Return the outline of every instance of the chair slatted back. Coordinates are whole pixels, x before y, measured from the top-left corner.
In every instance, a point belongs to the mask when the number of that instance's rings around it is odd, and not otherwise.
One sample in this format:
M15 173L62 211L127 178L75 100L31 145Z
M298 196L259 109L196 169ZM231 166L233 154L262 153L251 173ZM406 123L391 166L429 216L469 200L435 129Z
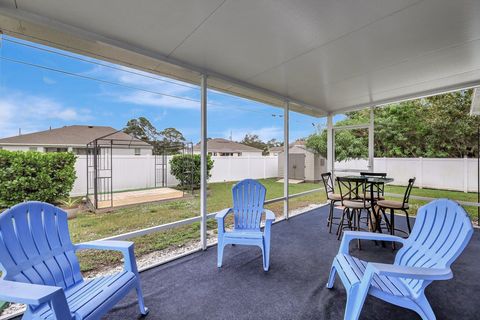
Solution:
M337 177L336 179L342 202L342 206L344 200L351 200L360 199L365 200L366 189L366 185L367 179L364 177L357 177L353 178L347 177ZM363 197L359 197L359 191Z
M399 251L396 256L395 265L430 268L444 268L449 267L465 248L469 241L473 233L473 229L472 224L468 215L462 207L454 201L446 199L438 199L422 207L418 210L415 224L411 233L404 245ZM407 279L403 279L413 292L417 293L424 289L431 281Z
M327 172L322 174L321 173L322 180L324 184L325 189L328 199L328 195L331 194L335 193L334 183L333 182L332 174L331 172Z
M373 188L374 196L378 197L383 196L384 196L384 190L385 184L383 183L375 183L373 184L367 184L366 187L366 195L370 194L371 190L371 188ZM387 173L372 172L360 172L360 175L364 177L376 177L385 178L387 177Z
M240 229L245 230L260 230L260 225L266 193L266 189L262 184L255 180L247 179L236 184L232 190L234 208L233 206L234 216L234 228L238 230Z
M0 266L5 280L9 280L28 283L55 286L67 288L83 280L74 248L69 235L67 219L67 214L59 208L47 203L32 201L16 205L0 214Z
M411 192L413 188L413 186L415 182L416 178L414 177L409 179L407 188L406 188L403 200L403 205L408 204Z

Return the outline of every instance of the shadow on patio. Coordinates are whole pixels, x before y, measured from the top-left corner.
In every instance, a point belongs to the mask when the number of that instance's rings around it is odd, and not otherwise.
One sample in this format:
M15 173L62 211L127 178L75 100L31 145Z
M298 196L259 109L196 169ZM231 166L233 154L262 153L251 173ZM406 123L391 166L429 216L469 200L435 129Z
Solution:
M263 273L261 251L256 247L226 246L222 269L216 268L216 247L211 247L207 251L196 253L142 273L141 277L147 306L152 310L146 319L343 319L346 297L344 288L338 278L333 291L325 288L331 264L340 244L333 233L329 234L326 227L327 206L273 225L272 233L271 269L268 273ZM475 298L480 289L480 284L477 280L480 276L477 260L480 255L479 230L476 230L469 245L452 267L454 278L449 281L436 281L427 288L426 292L438 319L478 319L478 305ZM419 319L415 313L386 303L369 296L362 311L361 319ZM371 241L362 241L362 251L355 248L350 249L353 254L368 261L393 262L394 254L390 247L377 246ZM106 319L136 319L139 315L135 297L132 293L107 315Z

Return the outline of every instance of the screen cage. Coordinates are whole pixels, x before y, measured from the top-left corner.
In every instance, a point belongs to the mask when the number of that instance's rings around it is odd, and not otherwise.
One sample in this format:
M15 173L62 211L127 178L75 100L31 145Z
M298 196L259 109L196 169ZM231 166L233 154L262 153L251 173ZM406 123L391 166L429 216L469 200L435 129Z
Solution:
M121 206L120 201L116 201L116 195L128 192L131 200L127 204L133 204L136 198L141 199L142 192L147 195L155 190L176 188L175 179L170 176L169 169L169 162L174 155L189 155L193 157L193 144L189 142L180 142L176 143L160 141L146 142L130 136L120 130L96 139L87 144L86 160L87 166L87 204L90 209L94 210L110 208ZM193 196L194 184L194 161L191 161L193 168L186 168L184 174L191 177L187 186L182 186L181 190L171 189L176 192L174 198L178 198L179 191L185 197L185 190L190 191ZM139 170L153 176L148 178L148 184L146 181L140 189L134 182L142 178L134 174ZM115 185L115 177L128 182L130 178L132 182L131 187L124 184L120 187ZM149 202L140 199L138 203ZM169 196L163 198L167 200Z

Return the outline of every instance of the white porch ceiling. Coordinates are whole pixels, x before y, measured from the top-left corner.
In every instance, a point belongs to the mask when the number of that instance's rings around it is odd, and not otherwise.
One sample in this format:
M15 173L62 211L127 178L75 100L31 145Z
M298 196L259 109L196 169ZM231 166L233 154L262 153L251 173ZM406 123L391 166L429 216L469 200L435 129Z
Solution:
M198 73L205 72L211 75L210 84L213 88L275 105L282 105L284 98L292 101L293 110L316 115L335 112L480 84L480 0L242 0L167 0L161 1L97 0L0 0L0 28L4 33L137 67L198 84Z

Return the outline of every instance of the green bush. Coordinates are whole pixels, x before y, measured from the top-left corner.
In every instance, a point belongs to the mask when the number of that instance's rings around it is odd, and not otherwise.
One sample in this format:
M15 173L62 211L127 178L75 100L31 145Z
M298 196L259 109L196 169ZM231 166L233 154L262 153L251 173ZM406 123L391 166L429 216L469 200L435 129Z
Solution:
M44 153L36 152L10 151L0 150L0 207L12 206L17 203L29 200L34 200L54 203L60 199L68 197L76 178L75 169L76 156L72 153Z
M171 170L171 174L180 182L178 187L185 188L189 188L193 184L194 188L199 188L200 184L201 174L201 159L200 155L176 155L170 160ZM210 171L213 167L214 161L212 160L210 154L207 157L207 179L210 178ZM193 171L193 178L192 175L192 169Z

